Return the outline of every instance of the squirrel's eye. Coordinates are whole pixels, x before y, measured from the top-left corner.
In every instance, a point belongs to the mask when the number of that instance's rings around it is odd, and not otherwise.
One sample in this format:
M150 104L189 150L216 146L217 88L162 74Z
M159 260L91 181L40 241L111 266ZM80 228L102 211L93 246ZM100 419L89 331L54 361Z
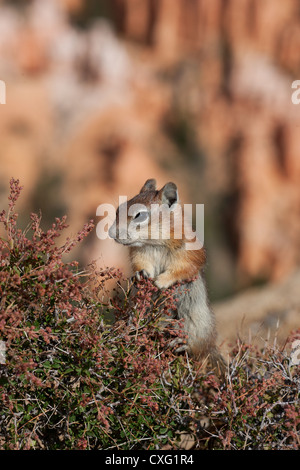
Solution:
M146 211L142 211L144 212L138 212L133 218L134 221L137 222L141 223L142 222L146 221L148 218L148 212Z

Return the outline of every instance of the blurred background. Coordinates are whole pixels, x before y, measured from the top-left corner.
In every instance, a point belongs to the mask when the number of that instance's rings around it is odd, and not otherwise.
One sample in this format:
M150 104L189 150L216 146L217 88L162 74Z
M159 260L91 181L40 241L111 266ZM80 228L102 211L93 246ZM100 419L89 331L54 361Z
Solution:
M6 82L6 104L0 106L0 207L5 209L10 177L19 178L24 189L18 209L26 226L29 213L41 209L45 226L55 217L67 214L71 233L75 234L91 217L97 222L96 207L103 202L118 205L118 195L134 196L147 178L156 178L160 186L171 180L177 183L183 202L205 204L205 243L208 254L207 276L212 301L224 299L249 287L285 280L298 268L300 260L300 109L291 102L292 82L300 77L300 0L0 0L0 79ZM98 264L128 268L125 250L112 242L98 240L94 230L77 254L83 264L97 258Z

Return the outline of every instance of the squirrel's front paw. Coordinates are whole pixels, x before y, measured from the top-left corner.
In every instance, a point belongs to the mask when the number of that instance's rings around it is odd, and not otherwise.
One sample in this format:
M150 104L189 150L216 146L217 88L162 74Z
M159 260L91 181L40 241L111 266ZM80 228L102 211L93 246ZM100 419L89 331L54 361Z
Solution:
M144 269L140 271L136 271L132 278L131 277L132 282L138 282L142 280L142 279L146 279L150 278L150 277L149 273L145 270Z
M168 274L164 273L161 273L157 278L155 282L155 285L160 289L166 289L172 285L173 283L173 279Z

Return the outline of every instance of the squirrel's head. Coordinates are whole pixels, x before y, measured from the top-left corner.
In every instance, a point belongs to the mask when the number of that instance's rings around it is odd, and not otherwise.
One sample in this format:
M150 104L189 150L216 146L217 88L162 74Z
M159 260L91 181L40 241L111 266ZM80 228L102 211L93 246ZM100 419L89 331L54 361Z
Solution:
M138 195L120 205L116 212L116 217L115 221L109 230L109 236L119 243L130 246L143 246L146 244L154 245L163 244L168 240L174 240L174 233L175 221L179 219L179 213L181 213L181 207L179 201L177 187L174 183L170 182L166 184L159 190L156 189L156 180L150 179L145 182Z

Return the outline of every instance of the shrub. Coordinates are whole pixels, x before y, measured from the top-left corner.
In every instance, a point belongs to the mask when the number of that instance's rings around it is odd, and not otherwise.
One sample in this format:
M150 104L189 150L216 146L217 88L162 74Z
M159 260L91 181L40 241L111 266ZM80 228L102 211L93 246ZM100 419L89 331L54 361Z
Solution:
M252 345L238 344L231 352L232 357L229 366L225 384L215 387L215 393L213 398L207 406L206 411L211 419L211 428L209 436L203 435L203 439L210 445L215 445L224 449L245 450L243 449L271 450L298 449L300 443L299 436L300 422L299 403L300 381L299 366L293 365L287 351L281 351L276 347L267 347L263 350L256 350ZM206 395L213 384L210 379L205 379L200 395L202 397Z
M186 354L176 355L169 342L178 336L185 341L181 323L173 318L174 302L174 289L169 289L162 295L149 279L134 285L113 268L98 271L94 264L82 271L76 262L65 262L65 255L93 229L93 223L87 224L75 239L68 239L59 246L58 240L66 226L66 219L56 219L49 231L41 231L40 216L31 213L31 221L25 232L18 229L15 208L21 189L17 180L12 180L8 211L0 214L4 235L0 240L0 338L6 346L6 361L0 367L0 449L166 449L186 448L205 449L290 449L299 447L299 367L292 365L287 351L271 350L258 351L250 346L239 344L233 349L225 383L205 369L205 365L189 358ZM109 280L116 281L116 291L108 293L106 287Z

